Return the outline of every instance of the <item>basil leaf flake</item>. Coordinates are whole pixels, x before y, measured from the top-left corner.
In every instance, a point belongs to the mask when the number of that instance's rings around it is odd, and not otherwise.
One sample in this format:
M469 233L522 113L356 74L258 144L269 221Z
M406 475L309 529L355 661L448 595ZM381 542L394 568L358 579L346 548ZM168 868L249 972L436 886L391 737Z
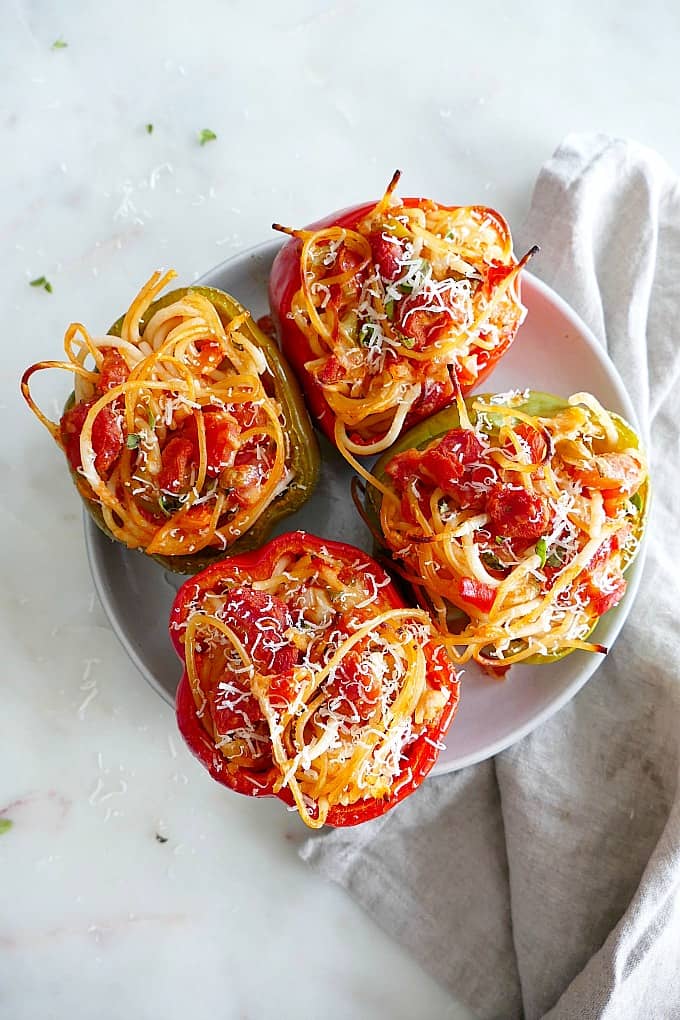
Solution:
M199 134L199 142L201 146L202 146L209 142L217 139L217 134L210 129L204 128Z

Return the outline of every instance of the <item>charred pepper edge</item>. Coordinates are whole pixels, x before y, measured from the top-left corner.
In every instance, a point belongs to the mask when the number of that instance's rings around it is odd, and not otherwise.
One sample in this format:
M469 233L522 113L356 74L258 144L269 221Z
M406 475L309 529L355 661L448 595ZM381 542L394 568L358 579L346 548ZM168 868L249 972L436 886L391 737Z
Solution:
M460 427L460 419L457 407L453 404L416 425L405 433L379 459L372 470L377 479L389 485L389 478L386 474L386 467L395 455L410 449L421 449L452 429ZM531 391L528 399L517 405L517 409L536 416L549 417L570 406L565 398L537 391ZM641 507L635 521L634 534L639 543L622 568L624 575L636 559L645 530L649 513L651 491L650 480L648 475L638 491L641 497ZM367 523L373 533L382 534L380 523L380 512L382 497L379 491L367 485L364 494L364 505L366 513L373 527ZM628 422L615 412L608 411L623 442L638 449L641 445L640 438ZM566 649L560 652L548 655L538 654L523 660L523 664L534 665L557 661L572 653L575 649ZM476 422L476 413L471 406L476 399L485 401L494 394L473 394L464 400L472 423ZM586 638L593 634L601 618L597 616ZM384 549L392 559L391 550L385 545Z
M280 519L297 511L310 497L317 483L320 467L320 456L317 440L297 381L287 361L274 342L261 331L250 315L241 328L264 354L274 385L275 395L281 404L284 417L284 431L290 438L290 460L294 477L287 489L271 503L251 528L227 549L203 551L187 556L172 556L154 555L150 557L167 569L180 574L194 574L220 559L257 548ZM142 330L155 312L190 293L198 293L209 299L225 324L248 310L227 293L215 288L197 286L175 289L153 302L141 320ZM107 528L99 504L84 497L80 494L83 502L95 523L105 535L113 541L118 541ZM124 315L109 329L109 335L120 336ZM75 395L72 391L66 403L64 412L75 405Z

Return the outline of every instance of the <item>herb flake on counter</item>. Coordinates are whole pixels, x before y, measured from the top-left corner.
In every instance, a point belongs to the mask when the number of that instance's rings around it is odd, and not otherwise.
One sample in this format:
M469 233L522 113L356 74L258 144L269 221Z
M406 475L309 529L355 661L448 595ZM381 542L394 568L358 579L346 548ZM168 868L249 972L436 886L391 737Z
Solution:
M53 293L53 289L51 284L44 275L30 281L30 287L42 288L49 293Z
M13 826L12 820L2 817L4 818L0 818L0 835L2 835L9 831Z
M158 843L163 844L168 842L168 837L164 836L158 832L154 835Z
M150 135L153 133L154 129L154 125L151 123L147 123L145 126L146 133Z
M217 139L217 134L210 129L202 129L199 135L199 142L202 147L209 142Z
M60 37L55 40L50 48L54 51L64 49L68 47L68 43Z

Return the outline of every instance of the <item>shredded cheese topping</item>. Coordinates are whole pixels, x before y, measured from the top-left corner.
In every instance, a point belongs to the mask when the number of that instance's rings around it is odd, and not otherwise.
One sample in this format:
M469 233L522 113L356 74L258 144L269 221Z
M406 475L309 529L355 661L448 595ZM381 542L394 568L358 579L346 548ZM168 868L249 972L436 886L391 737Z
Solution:
M226 550L257 521L270 504L287 488L293 477L282 408L272 394L266 357L242 329L250 314L240 314L224 325L217 309L205 295L193 290L156 311L142 329L140 323L150 306L176 273L155 273L134 300L123 321L121 335L92 338L83 325L73 322L65 334L66 362L39 362L26 372L21 386L29 405L68 456L82 496L98 505L110 534L129 547L164 556L190 555L205 549ZM75 375L75 404L58 423L47 419L32 398L27 382L35 372L49 368L67 369Z
M245 771L257 793L259 776L272 767L278 775L272 792L288 789L303 821L312 828L322 827L332 807L385 798L408 778L409 750L421 736L432 738L458 684L448 653L432 644L436 636L427 613L418 609L394 608L381 590L390 580L378 580L366 560L344 563L324 552L282 555L268 576L256 580L234 567L227 585L207 593L197 588L179 627L184 645L187 673L198 715L224 757L226 769Z
M515 392L470 400L460 407L462 428L439 437L422 449L398 453L386 466L387 477L373 480L381 491L380 526L386 543L405 576L424 599L443 631L448 632L447 645L459 664L471 658L498 675L514 662L559 656L574 648L603 652L607 650L587 640L599 616L618 602L626 589L622 573L635 554L642 533L648 478L645 457L632 430L617 416L605 411L591 394L577 394L553 413L531 414L532 394Z

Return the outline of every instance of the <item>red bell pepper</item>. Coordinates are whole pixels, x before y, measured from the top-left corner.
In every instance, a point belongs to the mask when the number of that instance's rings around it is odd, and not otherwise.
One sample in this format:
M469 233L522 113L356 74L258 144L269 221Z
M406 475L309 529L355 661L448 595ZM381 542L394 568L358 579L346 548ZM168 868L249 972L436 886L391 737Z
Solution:
M367 621L389 610L408 608L389 577L375 561L353 546L324 540L300 531L281 535L255 551L222 560L188 580L179 590L171 613L170 633L176 651L186 666L178 689L176 706L179 728L190 749L217 781L237 792L252 796L276 796L289 805L294 801L287 785L274 794L275 785L283 776L272 755L263 757L260 768L242 766L229 761L220 751L212 734L209 711L216 711L209 680L201 680L202 711L197 706L187 673L184 640L187 621L205 605L207 596L218 595L224 599L220 617L233 630L257 669L267 675L271 699L280 696L292 701L297 691L295 668L303 657L294 640L293 603L286 605L286 588L279 597L251 587L252 583L270 578L282 556L290 554L297 558L309 555L315 570L331 562L348 586L358 578L373 597L369 608L356 606L354 619ZM414 791L433 767L441 740L452 720L458 703L458 682L452 663L433 630L421 639L426 661L428 689L448 696L437 715L419 726L417 738L402 748L403 757L388 794L379 798L367 796L345 805L337 803L331 806L325 823L335 827L355 825L386 812ZM355 671L358 657L349 652L325 682L336 707L347 699L357 707L359 718L367 718L377 695L365 675ZM241 681L242 691L236 701L242 718L254 719L259 707L246 682ZM347 614L339 609L323 633L353 633ZM234 675L223 668L218 676L232 683ZM264 627L270 641L258 640Z
M291 316L293 300L301 285L301 262L302 240L294 235L277 254L270 274L269 289L270 307L283 350L301 383L311 415L331 441L335 442L334 432L335 416L326 399L320 381L304 367L316 357L307 338ZM463 393L469 392L489 374L511 345L520 322L519 283L517 278L516 285L518 298L516 318L500 331L496 345L490 349L472 343L468 353L471 357L450 366ZM406 338L408 346L419 350L436 340L450 324L446 311L439 315L420 310L411 296L399 302L400 312L395 324ZM448 375L445 380L425 381L420 396L406 418L402 432L452 403L455 397L455 384ZM380 231L373 231L365 237L370 245L373 266L387 284L392 281L398 271L394 244L386 242ZM307 232L335 225L354 231L364 218L374 210L376 202L369 202L334 213L306 227ZM506 264L493 262L488 268L489 279L482 283L483 294L488 297L488 289L501 285L504 279L516 269L518 263L513 258ZM398 200L400 205L409 209L456 211L461 207L440 205L428 199L409 197ZM503 235L510 237L504 220L495 210L471 206L471 211L483 211ZM386 215L399 214L394 206L387 208ZM532 249L521 262L521 267L537 249ZM331 286L331 305L334 299Z
M461 599L480 610L483 613L488 613L492 607L496 597L497 589L488 584L481 582L474 578L463 576L458 581L458 593Z

